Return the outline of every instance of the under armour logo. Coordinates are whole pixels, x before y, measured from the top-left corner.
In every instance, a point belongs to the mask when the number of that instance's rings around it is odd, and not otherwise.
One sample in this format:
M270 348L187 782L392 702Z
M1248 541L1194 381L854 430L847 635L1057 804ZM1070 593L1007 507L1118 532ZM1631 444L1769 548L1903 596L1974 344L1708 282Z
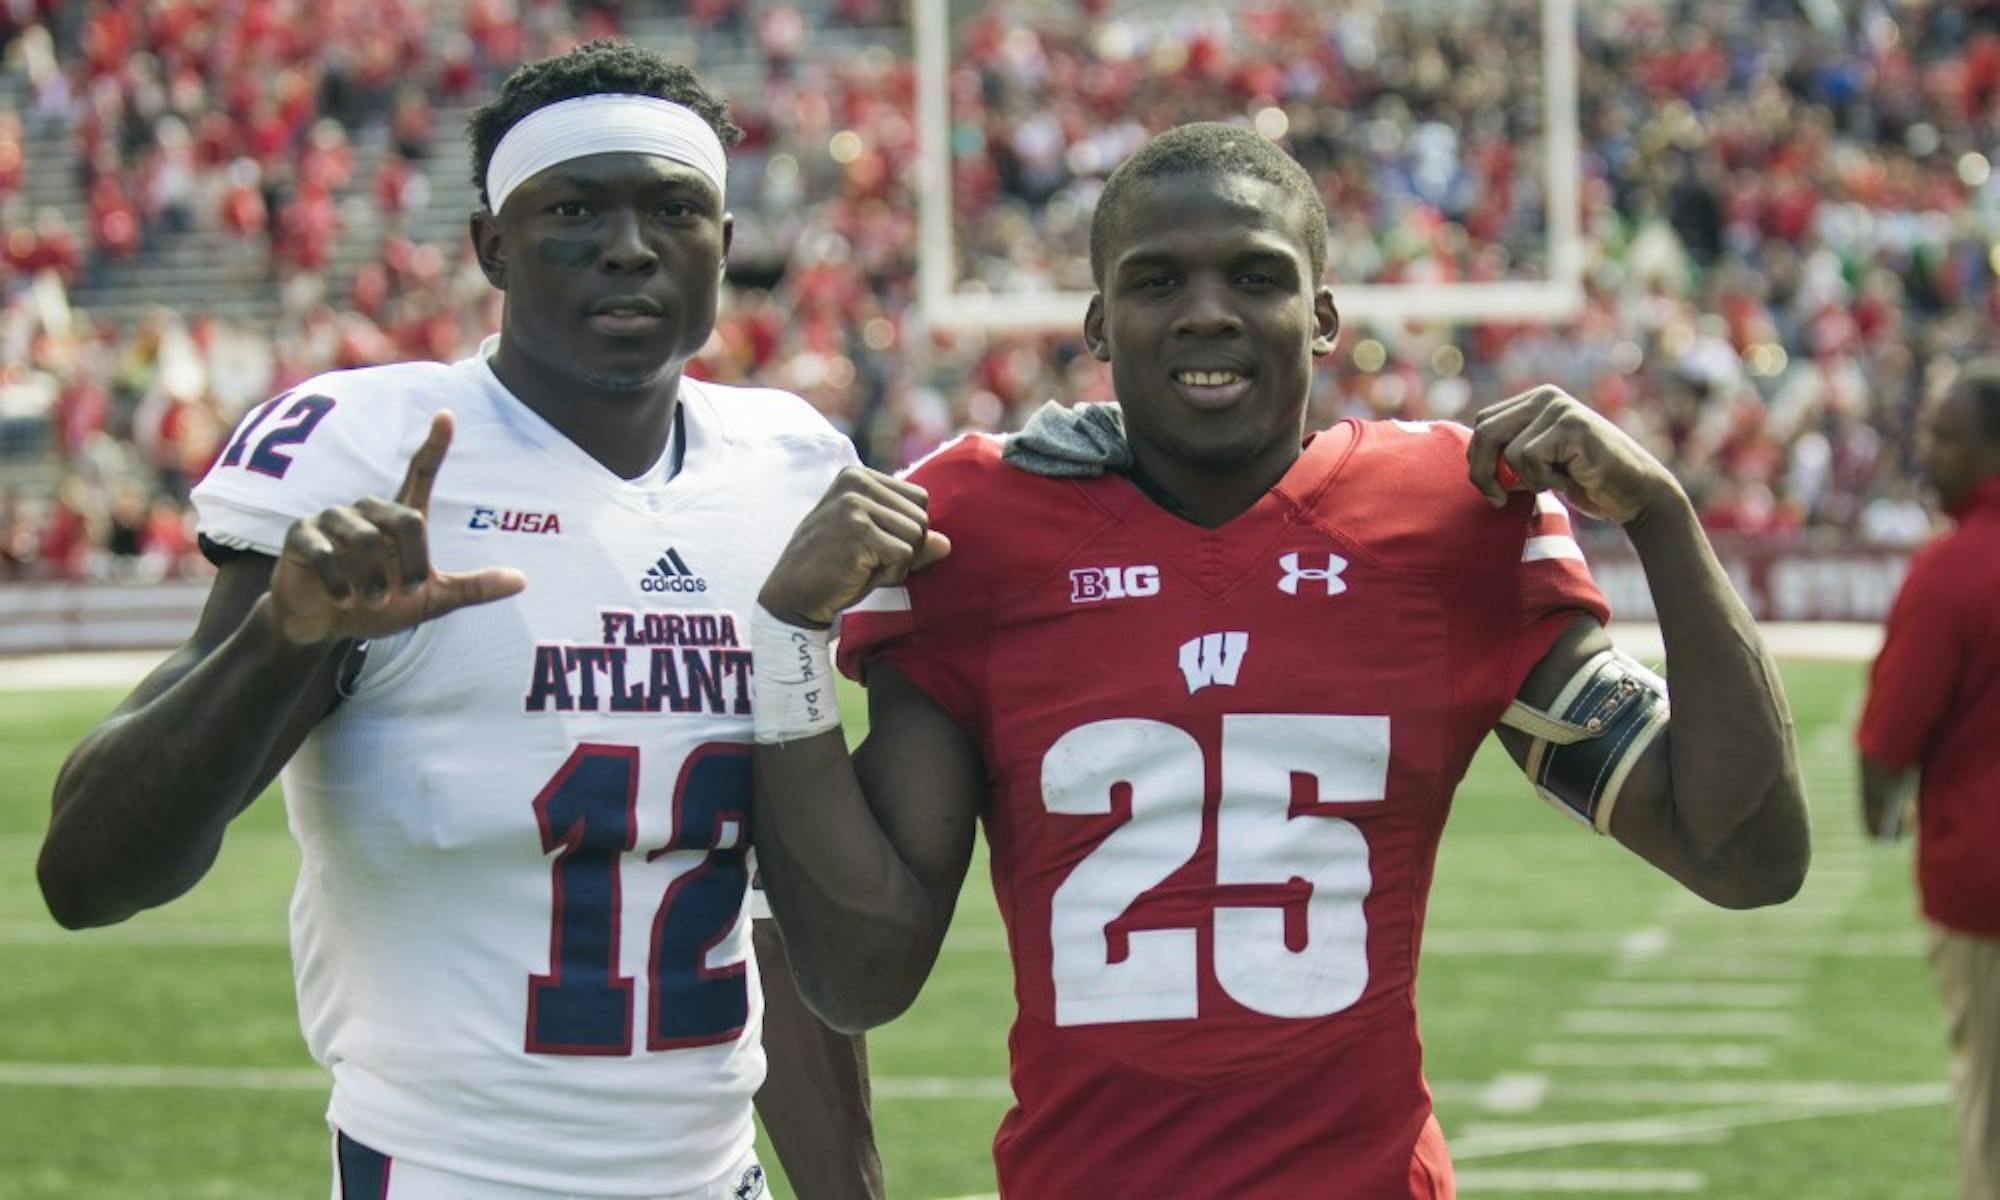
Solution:
M1217 684L1235 686L1247 647L1248 633L1243 631L1229 631L1205 634L1183 643L1179 648L1178 663L1185 678L1190 695L1204 687Z
M1291 595L1297 595L1301 579L1321 581L1325 584L1325 594L1329 596L1345 592L1348 586L1340 576L1348 564L1348 560L1336 554L1329 554L1327 566L1323 568L1300 567L1300 553L1290 552L1279 558L1279 565L1285 573L1277 585L1281 591Z

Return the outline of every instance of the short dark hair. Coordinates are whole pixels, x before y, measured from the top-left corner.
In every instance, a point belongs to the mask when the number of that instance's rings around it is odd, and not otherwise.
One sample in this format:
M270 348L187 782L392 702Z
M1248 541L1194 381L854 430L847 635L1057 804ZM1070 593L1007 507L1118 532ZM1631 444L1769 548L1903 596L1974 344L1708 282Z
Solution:
M2000 358L1986 357L1969 362L1960 372L1952 385L1952 390L1965 396L1971 402L1981 437L1989 442L2000 442Z
M530 113L562 100L598 94L644 95L668 100L689 108L710 125L726 148L740 142L744 132L731 121L726 103L705 89L691 70L650 49L623 42L600 40L586 43L563 54L519 67L505 80L492 100L474 110L468 119L467 136L471 146L473 179L482 203L491 206L485 179L494 153L505 134Z
M1307 254L1315 283L1322 277L1327 256L1328 222L1324 202L1310 175L1292 156L1253 131L1221 122L1196 122L1173 127L1153 137L1118 165L1108 177L1093 213L1090 234L1090 256L1093 279L1102 287L1107 245L1123 229L1130 190L1143 181L1184 174L1219 176L1233 174L1244 175L1270 183L1296 199L1305 210L1308 228L1304 230Z

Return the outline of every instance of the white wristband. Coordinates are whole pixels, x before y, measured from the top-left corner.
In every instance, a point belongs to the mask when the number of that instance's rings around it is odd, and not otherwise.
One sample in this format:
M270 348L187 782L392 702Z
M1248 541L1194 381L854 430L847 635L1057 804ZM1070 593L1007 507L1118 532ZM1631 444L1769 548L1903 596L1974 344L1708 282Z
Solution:
M753 728L756 743L772 744L808 738L840 727L833 668L830 654L831 630L802 628L783 621L758 605L753 614L750 639L754 666Z

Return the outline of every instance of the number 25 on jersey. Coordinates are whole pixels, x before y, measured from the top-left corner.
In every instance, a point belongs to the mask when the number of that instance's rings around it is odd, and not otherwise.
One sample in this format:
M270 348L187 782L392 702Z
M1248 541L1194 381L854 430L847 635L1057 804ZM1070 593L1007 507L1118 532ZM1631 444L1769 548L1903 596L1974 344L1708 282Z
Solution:
M1222 718L1215 862L1217 902L1212 915L1214 975L1223 992L1249 1010L1279 1018L1317 1018L1341 1011L1359 999L1369 979L1363 902L1372 884L1367 841L1354 823L1325 813L1323 805L1384 800L1390 744L1389 717L1300 714L1230 714ZM1127 818L1075 866L1053 895L1051 936L1057 1025L1193 1019L1200 1015L1197 934L1194 928L1144 929L1121 934L1113 928L1138 900L1195 857L1202 841L1207 757L1197 739L1176 725L1148 719L1114 719L1082 725L1058 738L1042 761L1042 802L1051 814L1104 815L1128 806Z

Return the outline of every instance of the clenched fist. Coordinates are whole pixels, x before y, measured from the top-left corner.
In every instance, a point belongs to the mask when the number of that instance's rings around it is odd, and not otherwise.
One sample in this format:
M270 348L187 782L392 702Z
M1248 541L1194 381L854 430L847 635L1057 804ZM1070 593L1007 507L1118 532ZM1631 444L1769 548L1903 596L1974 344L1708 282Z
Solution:
M1642 518L1659 500L1680 496L1680 485L1668 469L1620 428L1561 389L1545 385L1483 409L1476 416L1468 452L1470 481L1497 507L1506 503L1508 490L1540 491L1553 488L1584 513L1626 526Z
M465 606L497 600L520 592L527 583L519 570L495 567L461 574L435 571L428 558L426 520L432 487L451 440L454 425L449 411L435 414L426 440L412 458L394 501L368 497L294 522L269 580L271 612L284 638L304 646L336 639L380 637L409 628Z
M860 467L848 467L839 474L821 500L800 524L760 592L759 602L772 616L801 627L828 627L840 612L878 587L899 585L909 574L947 556L951 548L948 538L928 527L927 494L915 484Z

